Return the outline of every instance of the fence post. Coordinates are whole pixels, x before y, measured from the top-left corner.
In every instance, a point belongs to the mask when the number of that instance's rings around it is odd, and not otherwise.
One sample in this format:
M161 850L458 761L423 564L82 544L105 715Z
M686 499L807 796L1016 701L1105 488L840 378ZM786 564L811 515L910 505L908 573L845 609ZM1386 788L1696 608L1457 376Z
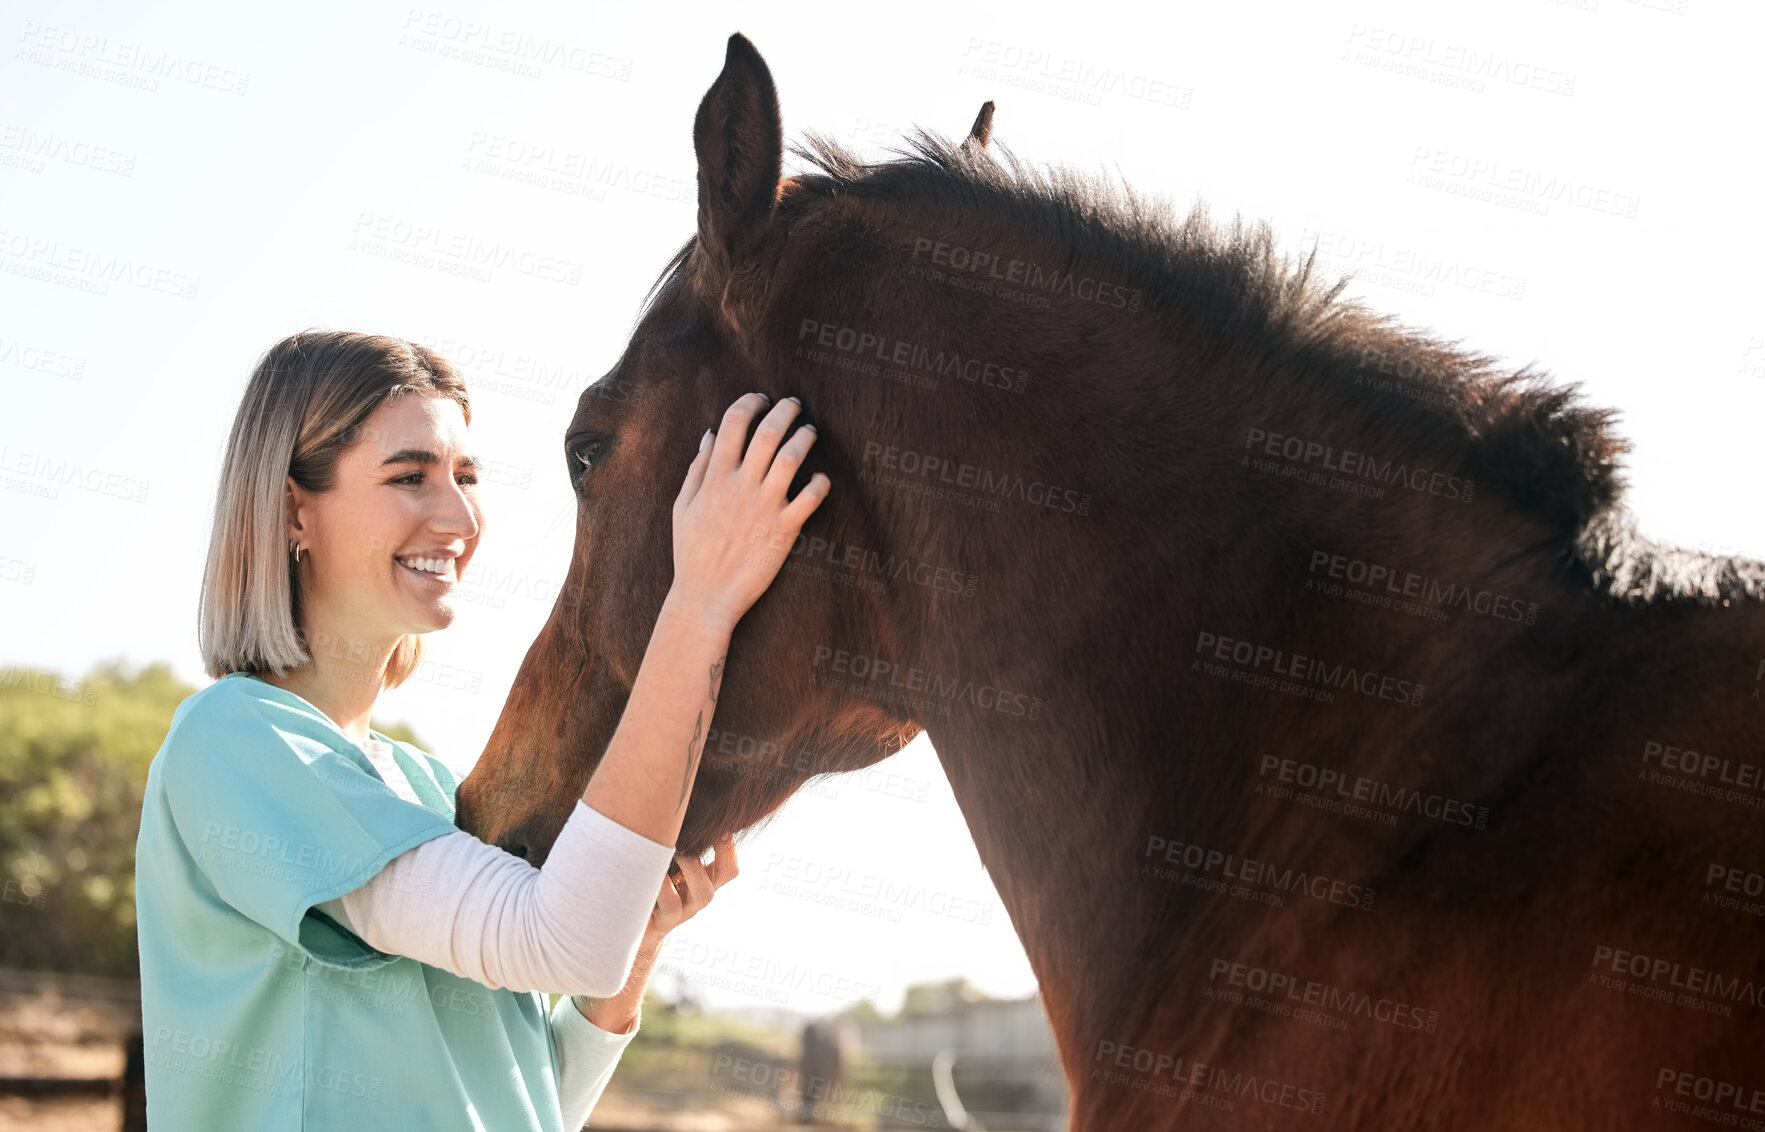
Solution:
M122 1132L146 1132L147 1127L145 1098L144 1037L142 1030L138 1028L131 1033L126 1045L126 1059L122 1087Z

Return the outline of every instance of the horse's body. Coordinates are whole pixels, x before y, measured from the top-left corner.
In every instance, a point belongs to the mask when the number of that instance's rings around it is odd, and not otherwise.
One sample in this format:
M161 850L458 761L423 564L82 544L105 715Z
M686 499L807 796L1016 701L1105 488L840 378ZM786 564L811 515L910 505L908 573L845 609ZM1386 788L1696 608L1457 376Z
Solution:
M1606 1129L1701 1127L1697 1105L1765 1127L1765 916L1755 882L1765 866L1757 691L1765 663L1762 567L1654 547L1633 535L1619 507L1618 440L1569 394L1373 316L1273 257L1266 231L1217 233L1198 214L1172 227L1142 204L997 165L985 150L991 106L959 149L922 139L918 157L862 168L822 143L816 173L781 182L777 103L763 62L739 36L695 123L701 185L699 233L670 267L618 367L582 397L566 445L595 463L577 483L580 523L570 586L527 657L487 752L460 792L462 825L541 860L614 730L670 576L670 504L700 432L740 392L799 393L821 433L798 482L823 469L833 485L777 580L738 626L679 846L691 854L764 818L813 775L871 764L925 730L1037 975L1072 1090L1072 1128Z

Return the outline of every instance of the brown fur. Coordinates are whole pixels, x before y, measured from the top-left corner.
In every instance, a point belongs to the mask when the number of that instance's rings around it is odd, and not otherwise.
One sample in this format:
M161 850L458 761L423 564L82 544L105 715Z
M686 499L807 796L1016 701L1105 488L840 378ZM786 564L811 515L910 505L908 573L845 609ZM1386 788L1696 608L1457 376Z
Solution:
M812 776L866 767L927 731L1039 980L1072 1090L1072 1129L1630 1129L1702 1126L1653 1106L1678 1099L1664 1069L1765 1090L1765 1008L1738 1001L1725 1018L1597 985L1596 947L1625 949L1762 982L1762 918L1702 903L1710 863L1765 869L1759 809L1648 781L1642 753L1650 740L1756 764L1765 566L1652 545L1635 534L1622 508L1621 441L1572 391L1371 313L1276 253L1267 227L1215 226L1198 210L1174 224L1154 202L923 135L900 161L864 166L823 139L801 152L816 168L780 182L777 103L762 60L739 35L695 123L701 184L699 233L666 268L617 367L582 396L567 441L605 437L599 464L582 479L570 585L526 658L486 754L460 791L461 825L540 861L611 737L670 577L670 505L700 433L744 390L800 394L821 435L795 486L825 470L833 489L803 535L978 575L972 597L898 578L876 592L785 569L735 632L714 725L731 742L708 744L678 845L689 854L763 821ZM840 370L796 354L804 318L1027 368L1021 394L945 378L929 390ZM930 238L1138 289L1137 312L1068 300L1041 310L914 277L916 241ZM1248 429L1280 432L1476 481L1470 504L1396 486L1376 500L1246 468ZM875 485L866 444L909 448L1089 492L1087 515L1006 500L996 514ZM1453 608L1446 624L1309 590L1320 551L1383 564L1538 605L1530 625ZM1423 682L1421 708L1340 689L1328 704L1205 674L1204 632ZM1264 757L1296 759L1486 808L1487 829L1404 813L1394 827L1268 797ZM1346 1032L1211 997L1216 961L1237 961L1438 1012L1433 1033L1351 1015ZM1369 911L1293 892L1279 908L1148 875L1153 838L1187 843L1376 890ZM820 648L1037 698L1034 719L952 692L906 706L829 684ZM1135 1086L1113 1058L1126 1048L1202 1069L1221 1107ZM1319 1116L1232 1091L1249 1077L1323 1094ZM1394 370L1409 375L1407 397L1367 385Z

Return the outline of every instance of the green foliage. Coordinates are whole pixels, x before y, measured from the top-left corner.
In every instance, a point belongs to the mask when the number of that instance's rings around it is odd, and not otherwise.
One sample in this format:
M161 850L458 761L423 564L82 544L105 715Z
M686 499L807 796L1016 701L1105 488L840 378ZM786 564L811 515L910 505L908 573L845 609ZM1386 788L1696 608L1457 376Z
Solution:
M966 978L957 977L939 981L911 984L906 989L902 1005L897 1017L904 1019L918 1017L934 1017L948 1014L964 1003L987 1001L989 997L970 984Z
M392 739L411 744L420 750L433 753L427 744L417 736L416 732L406 723L383 724L374 719L371 724L372 729Z
M725 1043L742 1043L779 1056L795 1056L798 1047L796 1034L773 1030L732 1016L697 1011L683 1012L674 1004L652 994L645 994L639 1037L634 1039L628 1053L641 1042L647 1046L666 1046L706 1049Z
M36 668L0 668L0 966L122 976L136 975L134 855L149 764L163 742L177 706L197 690L176 679L168 665L156 662L134 671L118 659L96 665L81 682L69 684L57 674ZM385 734L417 743L407 726L375 726Z
M133 858L147 768L164 737L176 706L195 690L177 680L166 664L154 664L132 673L119 660L98 664L83 681L70 685L57 674L33 668L0 668L0 945L0 964L112 975L135 974Z
M858 1000L851 1005L837 1012L841 1016L860 1024L879 1021L884 1017L876 1006L874 1000L866 998Z

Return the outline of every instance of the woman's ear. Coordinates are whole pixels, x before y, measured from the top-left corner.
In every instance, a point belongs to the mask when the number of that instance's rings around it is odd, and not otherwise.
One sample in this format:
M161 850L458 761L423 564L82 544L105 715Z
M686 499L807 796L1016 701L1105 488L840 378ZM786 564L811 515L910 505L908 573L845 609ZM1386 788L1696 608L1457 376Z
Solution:
M285 510L288 520L286 536L290 545L300 542L307 532L301 521L300 512L307 499L307 493L289 475L285 483L284 498Z

